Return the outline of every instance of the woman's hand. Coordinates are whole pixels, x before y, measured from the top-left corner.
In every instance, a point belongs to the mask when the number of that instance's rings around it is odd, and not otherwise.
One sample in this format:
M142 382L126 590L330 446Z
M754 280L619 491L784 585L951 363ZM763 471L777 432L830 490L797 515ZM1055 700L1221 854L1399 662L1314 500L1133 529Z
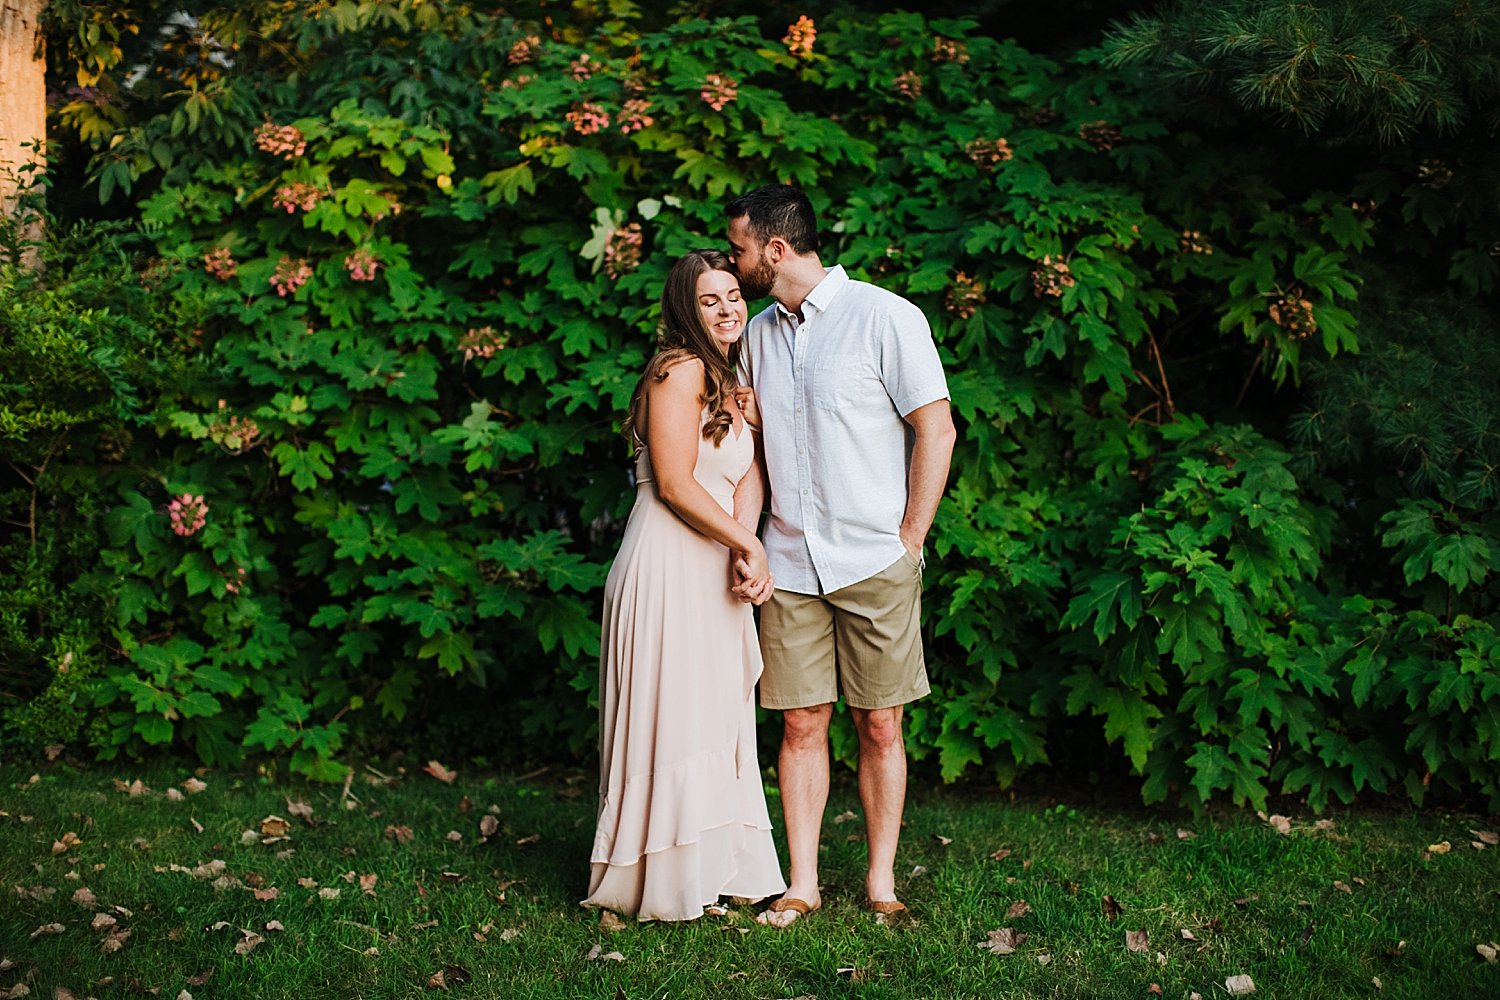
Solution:
M774 590L774 580L770 572L765 550L757 541L753 551L734 552L733 561L734 573L739 582L730 589L743 601L759 605L769 598Z
M761 418L756 395L752 387L746 386L740 386L735 388L733 392L734 398L741 411L745 423L758 432L761 428Z

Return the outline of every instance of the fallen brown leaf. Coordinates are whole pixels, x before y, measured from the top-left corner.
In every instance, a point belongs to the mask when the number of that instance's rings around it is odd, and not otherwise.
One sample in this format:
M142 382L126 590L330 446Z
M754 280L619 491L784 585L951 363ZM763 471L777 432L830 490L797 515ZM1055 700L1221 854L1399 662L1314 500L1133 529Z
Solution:
M457 807L460 813L467 814L471 812L473 808L473 800L466 794L461 797Z
M1500 846L1500 834L1494 831L1484 830L1472 830L1468 831L1478 840L1490 846Z
M207 784L198 778L194 777L190 777L183 782L181 787L189 794L199 794L207 789Z
M500 932L500 940L504 942L508 942L520 936L521 931L514 928L506 928Z
M479 831L482 836L487 837L495 835L499 829L499 823L496 817L487 813L481 816L479 823Z
M287 811L291 816L299 818L306 822L311 823L313 819L313 809L306 801L300 800L293 800L288 797L285 801Z
M51 849L53 855L59 855L82 842L75 832L69 831L63 835L60 839L54 842Z
M1352 887L1346 883L1340 880L1334 880L1332 884L1335 889L1346 894L1352 894Z
M330 887L323 887L318 890L318 896L323 899L328 900L338 899L341 893L341 889Z
M118 922L114 916L106 913L98 913L94 917L91 923L91 929L98 931L102 931L107 930L116 926Z
M1316 820L1314 824L1315 829L1322 831L1332 830L1336 825L1334 820L1325 818Z
M1232 996L1238 996L1251 994L1255 992L1255 985L1251 977L1247 975L1236 975L1225 978L1225 989Z
M584 955L584 960L589 961L595 961L593 960L624 962L626 960L624 955L617 951L612 951L607 953L603 952L602 945L596 944Z
M445 836L445 839L450 842L457 843L462 842L462 834L455 830L449 830Z
M277 815L272 814L262 819L259 824L260 834L266 837L281 838L288 836L290 830L290 825L287 820Z
M358 879L360 888L366 895L375 896L375 886L378 881L378 874L374 873L368 873L370 874L360 875Z
M258 901L270 901L279 898L279 888L275 887L261 889L252 889L253 897Z
M1149 933L1144 930L1126 930L1125 935L1125 944L1129 952L1142 953L1149 951Z
M1162 989L1159 983L1153 982L1148 987L1147 992L1152 995L1161 996L1162 994Z
M987 939L977 944L980 949L986 950L996 955L1008 955L1014 953L1029 935L1009 927L987 931Z
M1266 818L1266 822L1280 834L1285 835L1289 834L1291 830L1291 823L1288 817L1280 815L1272 815Z
M65 925L58 923L48 923L40 926L30 934L30 939L34 939L40 936L62 934L66 930Z
M521 838L516 841L516 846L522 846L540 842L541 836L538 832Z
M1009 906L1006 912L1006 918L1012 920L1024 918L1031 912L1031 908L1026 900L1022 899L1014 902Z
M1500 960L1500 945L1493 943L1481 943L1476 946L1476 951L1484 960L1488 964L1497 964Z
M1190 830L1183 828L1178 828L1176 831L1176 835L1179 840L1188 841L1196 838L1196 833Z
M1122 909L1121 905L1110 895L1104 895L1101 900L1101 910L1108 921L1112 923L1116 921Z
M933 834L933 838L942 846L949 846L953 842L953 838L939 834Z
M1396 945L1385 950L1385 956L1392 958L1399 958L1403 956L1407 946L1407 941L1401 939Z
M436 760L430 760L422 770L445 784L452 784L458 775L457 771L450 770Z
M466 880L468 876L458 872L445 870L439 873L441 880L446 884L460 884Z
M1011 855L1012 851L1009 849L1001 848L989 854L990 859L998 861L1003 860Z
M844 823L857 820L858 818L857 814L852 811L847 810L833 817L833 822L836 826Z
M129 928L116 928L108 931L101 942L101 951L107 954L121 950L132 932Z
M48 901L56 892L55 888L42 886L30 887L16 886L16 893L23 899L31 899L39 901Z
M1196 942L1197 939L1190 929L1181 929L1180 932L1181 939L1186 942Z
M214 970L212 967L202 972L188 977L186 981L188 985L196 987L202 986L208 983L214 975Z
M410 842L414 836L412 829L408 826L394 824L385 826L384 838L394 840L399 844L405 844Z
M242 939L236 943L234 949L237 954L244 956L248 954L264 941L264 937L256 932L246 929L241 929Z
M264 929L268 932L284 932L286 927L278 920L271 920L264 925Z

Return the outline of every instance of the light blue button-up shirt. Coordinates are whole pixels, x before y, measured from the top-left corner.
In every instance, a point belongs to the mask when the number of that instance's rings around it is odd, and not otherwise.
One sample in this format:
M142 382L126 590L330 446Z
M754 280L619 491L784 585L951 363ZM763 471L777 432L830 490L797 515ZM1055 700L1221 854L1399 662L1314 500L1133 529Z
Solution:
M771 490L771 514L764 541L777 588L804 594L828 593L875 576L900 558L905 550L898 531L906 508L912 431L902 418L913 410L949 395L928 321L916 305L875 285L851 279L836 265L804 300L801 321L776 303L750 320L743 339L741 376L756 389L762 414L764 446Z

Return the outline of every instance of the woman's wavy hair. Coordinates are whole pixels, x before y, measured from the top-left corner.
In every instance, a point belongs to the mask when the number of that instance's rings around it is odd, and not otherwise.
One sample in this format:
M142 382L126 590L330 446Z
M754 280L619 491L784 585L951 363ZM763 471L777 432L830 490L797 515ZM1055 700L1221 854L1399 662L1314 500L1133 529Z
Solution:
M717 250L703 249L689 252L674 264L665 280L661 300L661 316L656 354L651 358L632 396L622 431L634 441L639 440L641 406L648 384L665 380L674 365L694 357L703 363L705 385L701 400L710 413L702 428L703 436L718 446L733 426L732 400L740 351L739 342L731 346L726 359L703 321L698 299L697 284L700 277L710 269L735 274L728 255Z

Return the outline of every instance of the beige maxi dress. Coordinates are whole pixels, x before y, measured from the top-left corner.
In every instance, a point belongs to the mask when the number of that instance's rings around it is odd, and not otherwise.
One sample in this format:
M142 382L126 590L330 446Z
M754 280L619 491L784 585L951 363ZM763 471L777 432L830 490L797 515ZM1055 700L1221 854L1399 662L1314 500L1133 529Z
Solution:
M600 797L587 906L606 908L644 920L689 920L723 895L758 899L784 891L757 760L753 690L763 666L750 606L730 593L729 549L688 526L656 494L650 458L643 446L636 460L637 496L605 588L600 686ZM732 429L718 446L700 436L694 478L732 515L734 488L755 461L752 432L745 426L738 435Z

